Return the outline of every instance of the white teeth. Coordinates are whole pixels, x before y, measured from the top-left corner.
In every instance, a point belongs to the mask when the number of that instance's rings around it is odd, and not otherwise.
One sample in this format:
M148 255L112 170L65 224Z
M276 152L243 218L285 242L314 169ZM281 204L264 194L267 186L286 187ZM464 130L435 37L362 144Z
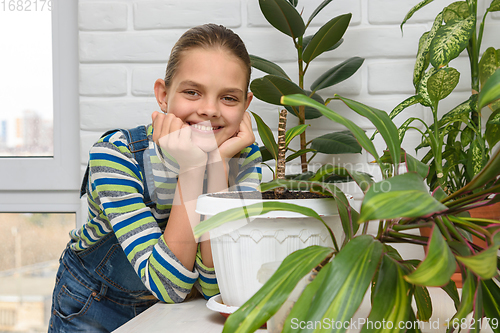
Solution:
M218 127L213 127L205 126L197 124L192 124L191 126L199 130L204 131L212 131L216 129Z

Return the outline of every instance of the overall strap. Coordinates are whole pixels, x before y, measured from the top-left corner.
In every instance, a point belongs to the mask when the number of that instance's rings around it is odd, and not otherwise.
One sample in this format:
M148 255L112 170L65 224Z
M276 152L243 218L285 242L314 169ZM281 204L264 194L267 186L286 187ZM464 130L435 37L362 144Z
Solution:
M139 165L140 170L143 176L144 195L144 201L147 206L149 206L153 204L152 200L151 200L147 182L146 171L144 165L144 151L149 148L149 143L147 135L147 127L142 125L132 129L121 130L126 137L128 142L129 149L134 156Z
M154 205L154 202L151 200L146 179L146 175L144 165L144 151L148 148L149 144L147 136L147 131L146 126L142 125L132 129L116 129L108 131L101 136L102 138L114 132L121 131L127 139L128 145L130 151L133 155L137 162L140 170L143 176L144 194L143 193L145 204L148 206ZM89 174L89 166L88 164L84 175L80 191L80 197L86 194Z

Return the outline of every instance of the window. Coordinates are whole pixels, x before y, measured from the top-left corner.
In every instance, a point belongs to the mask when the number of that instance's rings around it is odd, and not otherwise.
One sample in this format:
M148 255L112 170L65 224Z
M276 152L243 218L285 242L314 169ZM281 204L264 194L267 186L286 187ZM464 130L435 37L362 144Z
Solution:
M43 140L53 141L53 151L48 156L38 157L0 157L0 211L17 212L38 212L63 211L77 212L79 203L77 192L80 180L79 153L78 78L78 50L77 1L68 1L52 0L51 6L52 58L52 85L53 133L39 133ZM25 0L21 1L1 0L0 5L0 15L6 15L2 11L15 10L17 15L38 15L34 10L35 2L41 11L41 4L50 0ZM14 89L24 90L24 98L28 99L34 96L30 91L39 91L41 83L31 81L29 76L23 79L27 84ZM40 51L33 45L30 57L37 58ZM15 34L15 29L1 29L0 34ZM8 126L0 121L0 133ZM24 124L18 121L19 133L22 133ZM33 12L22 11L29 3ZM30 41L20 40L20 43L30 43ZM38 30L35 24L30 30ZM16 6L8 7L12 3L16 3Z
M0 118L0 156L53 156L53 105L52 56L52 42L51 1L44 0L35 2L23 1L0 1L0 34L4 50L9 50L9 52L0 52Z
M55 277L59 264L58 260L68 241L67 233L75 227L75 214L56 214L0 213L0 253L4 254L0 258L0 332L47 332L48 323L50 316L52 293L55 283Z

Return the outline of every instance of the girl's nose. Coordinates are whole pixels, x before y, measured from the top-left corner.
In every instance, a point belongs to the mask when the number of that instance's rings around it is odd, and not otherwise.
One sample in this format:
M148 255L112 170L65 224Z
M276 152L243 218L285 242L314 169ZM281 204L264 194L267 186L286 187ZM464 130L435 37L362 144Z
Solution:
M219 109L216 101L208 100L208 99L203 103L201 104L197 114L202 115L211 118L215 118L220 116L220 111Z

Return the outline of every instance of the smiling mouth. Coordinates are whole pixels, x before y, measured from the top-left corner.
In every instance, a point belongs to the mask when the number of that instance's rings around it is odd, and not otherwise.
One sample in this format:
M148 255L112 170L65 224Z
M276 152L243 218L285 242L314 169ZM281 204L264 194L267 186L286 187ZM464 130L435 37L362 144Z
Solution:
M214 126L216 127L210 126L206 126L199 124L201 123L196 124L192 123L188 123L188 125L195 129L199 131L206 132L210 132L215 131L222 128L222 126Z

